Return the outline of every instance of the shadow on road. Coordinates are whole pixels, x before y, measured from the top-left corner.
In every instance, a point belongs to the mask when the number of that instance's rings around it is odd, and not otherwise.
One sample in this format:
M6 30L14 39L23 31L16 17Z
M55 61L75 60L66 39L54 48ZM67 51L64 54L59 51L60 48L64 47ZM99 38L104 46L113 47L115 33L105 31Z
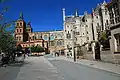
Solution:
M20 71L20 69L23 65L28 64L30 63L23 62L19 62L21 63L17 63L11 64L6 67L0 67L0 80L15 80L15 79Z

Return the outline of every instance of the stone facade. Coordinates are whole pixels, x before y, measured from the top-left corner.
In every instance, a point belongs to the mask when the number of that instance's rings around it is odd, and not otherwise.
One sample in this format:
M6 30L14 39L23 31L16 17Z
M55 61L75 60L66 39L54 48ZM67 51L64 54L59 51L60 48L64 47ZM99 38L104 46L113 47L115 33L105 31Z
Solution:
M76 10L75 14L70 16L66 16L65 9L63 9L63 18L64 24L63 22L64 28L64 35L65 39L64 40L65 44L65 48L68 52L73 46L76 47L77 45L81 46L85 44L91 43L93 41L98 41L99 33L101 31L109 30L109 22L110 24L109 19L110 19L109 17L108 8L106 7L107 3L104 1L102 4L98 4L96 8L94 9L92 9L92 13L90 14L88 14L86 10L84 13L84 15L79 15L78 10ZM72 50L73 52L73 49Z
M111 52L114 56L114 59L118 60L120 64L120 0L111 0L110 4L109 2L107 6L109 11L110 21L110 27L111 33L110 46Z

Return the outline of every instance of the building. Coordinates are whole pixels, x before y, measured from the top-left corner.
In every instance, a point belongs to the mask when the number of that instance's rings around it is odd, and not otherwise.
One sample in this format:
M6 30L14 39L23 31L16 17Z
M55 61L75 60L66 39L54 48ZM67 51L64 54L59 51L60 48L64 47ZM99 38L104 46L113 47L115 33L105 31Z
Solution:
M116 53L120 53L120 0L111 0L111 2L107 4L108 10L109 10L110 22L110 27L111 33L110 46L112 54Z
M64 40L63 31L59 30L60 31L49 31L43 32L45 31L41 32L33 32L32 25L31 27L30 20L26 26L26 22L25 22L23 17L23 13L21 11L19 19L16 21L15 30L14 35L16 39L18 42L17 44L19 44L24 48L34 46L40 46L44 48L46 50L48 51L46 52L50 51L51 53L54 52L58 51L60 52L64 50Z
M105 1L101 4L98 4L96 8L94 9L92 9L92 13L90 14L86 13L88 12L86 10L83 15L79 15L79 13L77 9L74 15L66 15L65 9L63 9L63 18L64 24L63 22L64 28L64 38L65 36L64 40L66 52L71 52L72 50L72 55L74 55L74 51L73 48L79 45L79 46L86 45L87 51L88 49L89 42L90 43L94 41L98 41L98 38L100 34L100 32L105 32L103 31L109 30L109 22L110 24L109 19L110 19L109 17L108 8L106 7L107 3Z
M106 8L107 3L105 1L101 4L98 4L96 8L94 9L92 9L92 18L93 32L94 33L93 36L95 41L98 41L99 33L104 31L109 30L109 23L110 25L109 18L110 20L109 15L108 11L109 13L107 6Z

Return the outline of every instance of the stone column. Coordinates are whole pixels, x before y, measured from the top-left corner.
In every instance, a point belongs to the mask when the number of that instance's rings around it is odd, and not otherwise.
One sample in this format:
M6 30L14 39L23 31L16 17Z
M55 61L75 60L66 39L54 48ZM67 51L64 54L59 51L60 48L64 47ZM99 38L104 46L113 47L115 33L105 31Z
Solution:
M102 49L103 45L100 45L100 51L102 51Z
M88 45L87 43L85 46L88 52L88 49L89 51Z
M117 52L117 42L115 36L114 39L114 51Z

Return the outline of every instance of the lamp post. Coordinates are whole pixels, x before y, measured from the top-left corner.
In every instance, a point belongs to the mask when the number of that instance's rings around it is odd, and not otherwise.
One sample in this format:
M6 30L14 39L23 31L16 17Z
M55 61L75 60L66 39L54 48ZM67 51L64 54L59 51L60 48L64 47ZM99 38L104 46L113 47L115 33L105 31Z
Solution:
M75 37L75 29L74 31L75 27L73 25L73 30L71 30L72 32L72 54L74 54L74 62L76 62L76 58L75 47L74 41Z

